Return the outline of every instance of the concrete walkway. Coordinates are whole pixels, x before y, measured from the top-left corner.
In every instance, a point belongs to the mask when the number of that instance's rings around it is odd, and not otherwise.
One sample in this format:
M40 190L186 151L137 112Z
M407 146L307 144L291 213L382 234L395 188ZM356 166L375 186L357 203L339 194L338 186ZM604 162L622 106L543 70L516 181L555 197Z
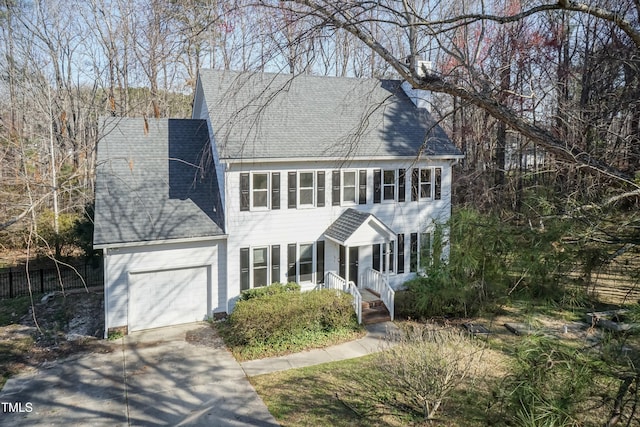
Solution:
M318 349L277 357L242 362L241 366L247 376L252 376L296 368L360 357L380 351L386 346L391 345L396 341L392 338L400 334L397 326L391 322L385 322L365 326L368 332L366 336L360 339L322 349Z

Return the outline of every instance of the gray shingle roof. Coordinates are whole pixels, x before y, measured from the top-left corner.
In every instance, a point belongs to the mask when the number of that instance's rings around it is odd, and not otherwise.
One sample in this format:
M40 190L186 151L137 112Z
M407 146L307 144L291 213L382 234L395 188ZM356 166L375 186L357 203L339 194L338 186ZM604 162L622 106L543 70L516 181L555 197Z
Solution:
M367 212L362 212L352 208L348 208L324 231L324 236L333 240L343 245L345 245L358 229L366 223L370 226L377 223L378 225L369 229L381 237L388 236L395 236L394 231L372 214Z
M199 76L209 112L220 157L224 159L251 159L311 157L356 158L424 155L457 156L462 155L425 109L417 109L402 89L400 80L364 79L277 74L243 73L226 71L202 70Z
M327 229L324 234L327 237L339 242L345 242L369 217L373 216L372 214L355 210L356 209L349 208L338 217Z
M206 120L147 119L147 130L143 118L108 118L101 120L96 173L94 245L102 245L214 236L223 234L223 212L216 180Z

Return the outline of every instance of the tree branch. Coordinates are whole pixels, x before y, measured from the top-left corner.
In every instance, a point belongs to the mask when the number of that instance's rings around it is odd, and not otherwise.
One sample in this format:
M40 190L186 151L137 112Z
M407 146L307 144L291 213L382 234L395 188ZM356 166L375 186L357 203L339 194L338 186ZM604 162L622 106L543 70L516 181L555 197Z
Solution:
M18 222L24 218L24 217L30 213L38 206L48 198L52 195L48 192L47 194L32 204L25 210L10 220L0 224L0 230L5 229L13 224Z
M575 2L570 0L559 0L558 5L565 10L578 12L587 14L613 23L628 35L637 47L640 48L640 31L633 26L632 23L627 20L622 16L611 11L598 7L592 6L582 3Z
M393 68L398 74L415 88L448 94L462 99L486 111L495 118L503 122L526 137L535 142L549 152L561 158L637 187L630 175L599 160L575 146L570 146L543 128L527 121L491 96L488 91L473 91L456 84L448 82L441 76L431 75L421 78L411 70L400 60L361 26L361 22L350 13L351 6L340 8L341 3L309 0L287 0L308 7L325 22L349 32L368 46ZM572 2L562 1L555 5L541 6L514 16L520 18L545 10L564 8L592 14L602 18L611 20L619 25L624 24L624 20L615 18L615 14L599 9L591 8ZM475 15L480 19L499 19L490 15ZM516 18L503 17L504 21ZM640 46L640 34L638 34L638 46Z

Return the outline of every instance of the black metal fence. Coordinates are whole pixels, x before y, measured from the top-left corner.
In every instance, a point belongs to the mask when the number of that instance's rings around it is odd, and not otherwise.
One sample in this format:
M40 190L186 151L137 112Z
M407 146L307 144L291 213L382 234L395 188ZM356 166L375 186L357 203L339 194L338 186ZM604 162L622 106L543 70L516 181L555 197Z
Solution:
M103 277L102 262L94 264L90 263L69 265L61 264L50 267L29 269L28 274L25 268L9 268L0 270L0 299L12 298L29 294L30 290L34 293L41 293L89 287L103 286Z

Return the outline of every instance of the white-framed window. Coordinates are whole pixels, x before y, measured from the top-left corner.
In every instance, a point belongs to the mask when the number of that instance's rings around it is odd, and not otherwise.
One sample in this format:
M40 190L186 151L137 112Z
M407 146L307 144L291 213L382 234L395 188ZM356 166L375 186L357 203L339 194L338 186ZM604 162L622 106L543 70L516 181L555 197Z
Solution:
M348 205L357 203L358 190L358 184L357 179L358 175L357 171L353 170L342 171L342 195L341 199L342 203Z
M419 245L418 262L418 266L419 270L424 270L432 264L433 260L433 248L432 241L433 237L432 233L428 232L422 232L419 236Z
M395 197L396 187L396 170L383 170L382 174L383 174L382 180L383 194L383 200L388 201L394 201L396 196Z
M373 268L380 272L386 272L388 268L389 273L394 273L395 270L394 265L395 267L396 241L390 241L388 249L389 249L389 261L387 266L387 258L386 254L387 246L386 244L374 244L372 249L373 253Z
M314 270L314 243L307 243L305 244L300 244L299 247L298 270L298 280L300 283L309 282L313 282Z
M240 287L241 291L247 290L252 288L264 286L280 281L280 275L281 245L272 245L266 246L248 247L240 248Z
M410 233L410 272L424 271L427 267L431 265L433 256L433 234L430 232L423 232L419 233Z
M318 241L314 242L292 243L287 245L287 280L293 282L302 283L320 283L324 278L324 247L324 241Z
M254 172L252 174L251 181L252 185L251 190L251 205L253 208L262 209L260 208L267 209L269 206L269 173L261 173Z
M419 189L420 199L428 199L432 198L432 168L421 168L419 176L420 177L419 184Z
M324 206L325 202L325 171L305 170L303 171L289 171L287 174L287 206L289 209L317 207Z
M246 172L240 173L239 181L240 193L240 211L248 211L252 210L261 211L269 209L280 209L281 200L280 199L280 188L281 176L280 172L261 172Z
M314 177L315 175L315 171L305 171L298 173L298 180L299 184L298 193L299 194L298 201L298 207L313 207L315 204L315 181Z
M252 249L252 287L257 287L269 285L269 247L257 247Z
M441 200L443 188L443 169L440 167L430 167L428 168L413 168L411 174L411 201L424 200Z

